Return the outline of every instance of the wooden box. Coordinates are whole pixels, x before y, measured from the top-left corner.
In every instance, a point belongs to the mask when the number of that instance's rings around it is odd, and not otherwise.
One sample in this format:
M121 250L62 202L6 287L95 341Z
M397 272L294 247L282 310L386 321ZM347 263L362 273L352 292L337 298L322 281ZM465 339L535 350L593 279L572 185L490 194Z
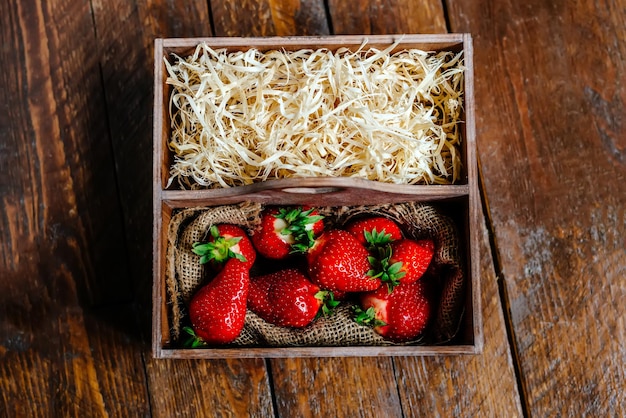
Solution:
M472 50L471 36L466 34L444 34L440 35L402 35L256 38L155 39L153 212L154 220L153 275L153 355L158 358L290 357L381 356L475 354L481 352L483 343L479 278L479 226L481 222L481 207L477 184L478 180L475 145ZM276 204L303 204L333 206L362 204L366 197L368 204L398 203L410 201L431 202L441 208L453 218L458 228L465 257L466 289L464 312L457 336L449 343L441 345L319 347L288 347L216 348L188 349L172 344L170 338L165 259L167 248L166 232L173 213L179 209L230 204L247 201ZM450 185L399 185L346 177L319 177L271 180L250 185L215 189L183 190L175 185L167 185L173 157L168 145L170 134L169 98L172 88L166 83L167 71L163 59L172 60L172 53L182 57L190 55L201 41L212 47L240 51L254 47L262 51L280 48L291 50L322 47L335 50L341 47L356 49L366 41L368 45L383 49L399 40L398 49L415 48L427 51L449 50L454 52L463 51L465 68L461 131L461 145L462 174L460 181Z

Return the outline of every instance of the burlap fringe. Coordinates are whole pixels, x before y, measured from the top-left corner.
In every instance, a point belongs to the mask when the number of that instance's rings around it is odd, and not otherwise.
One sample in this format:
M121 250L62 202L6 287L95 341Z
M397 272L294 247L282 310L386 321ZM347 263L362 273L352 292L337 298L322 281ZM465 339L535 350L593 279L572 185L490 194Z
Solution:
M440 293L436 314L429 328L429 332L410 344L438 344L446 342L454 337L460 326L465 297L465 277L456 227L451 219L441 214L430 204L412 202L392 205L318 208L326 217L327 227L340 227L358 216L377 214L393 219L401 225L407 236L416 239L427 237L434 239L436 246L436 253L427 274L437 280ZM246 202L241 204L197 209L186 209L175 212L169 225L168 236L166 275L172 343L179 339L185 316L185 307L195 291L200 287L205 279L205 266L199 264L197 256L191 252L192 243L206 240L210 225L225 223L238 225L251 234L259 225L262 204ZM344 302L332 317L318 319L305 329L294 329L279 327L266 322L251 311L247 311L245 327L240 336L232 345L239 346L334 346L387 345L391 344L369 328L357 324L353 321L350 302Z

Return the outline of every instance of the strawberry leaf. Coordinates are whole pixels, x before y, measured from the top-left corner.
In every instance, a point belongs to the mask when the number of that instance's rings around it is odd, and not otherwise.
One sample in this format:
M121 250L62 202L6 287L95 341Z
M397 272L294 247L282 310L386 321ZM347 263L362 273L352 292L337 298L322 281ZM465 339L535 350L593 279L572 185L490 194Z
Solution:
M387 271L390 276L392 275L396 277L396 278L400 278L407 274L403 271L401 271L403 264L402 262L397 262L388 267Z
M187 326L183 328L183 331L187 333L188 335L187 339L183 342L183 346L189 348L197 348L206 347L207 343L202 340L195 332L192 328Z
M212 225L210 228L210 235L215 239L219 238L220 236L219 230L217 226L216 225Z
M315 224L316 222L320 221L325 217L318 215L311 215L314 209L310 209L305 211L300 207L296 208L280 208L278 213L274 215L276 218L283 219L288 225L280 231L280 234L287 236L291 235L295 242L291 247L291 253L304 253L315 243L315 237L312 228L307 228L307 225Z
M207 244L203 244L199 242L197 242L192 244L192 252L193 252L198 255L202 255L206 253L206 252L210 250L210 246Z
M376 317L376 313L374 307L371 307L364 311L358 306L354 306L353 311L355 315L354 319L358 324L371 327L374 327L387 325L385 322L377 318Z
M293 254L299 254L306 253L310 247L304 244L296 243L297 244L292 244L291 247L290 253Z
M228 252L229 258L235 258L240 261L245 262L247 261L246 257L244 256L240 253L233 252L233 251L229 249Z
M314 294L314 297L322 301L321 309L318 313L317 317L323 316L327 317L332 315L334 312L334 310L341 302L334 299L334 295L332 291L322 290Z
M233 252L231 248L238 244L242 237L236 237L226 238L219 235L219 231L215 225L210 228L210 233L213 239L213 241L205 243L196 242L192 244L192 252L200 257L199 264L205 264L212 260L214 260L219 263L223 262L230 258L235 258L244 262L248 260L240 253Z
M386 233L385 229L379 232L374 228L370 231L364 229L364 236L368 245L368 249L372 250L378 247L381 247L393 241L392 235L387 233Z
M375 271L377 270L371 269L367 271L366 275L369 277L373 279L382 278L382 277L384 274L385 273L381 271L379 272Z
M402 262L398 262L391 264L392 250L390 244L386 244L383 246L376 247L372 252L375 256L371 255L368 258L371 268L366 275L376 278L380 278L382 282L387 283L389 293L400 283L400 279L406 275L406 272L402 270L403 264Z

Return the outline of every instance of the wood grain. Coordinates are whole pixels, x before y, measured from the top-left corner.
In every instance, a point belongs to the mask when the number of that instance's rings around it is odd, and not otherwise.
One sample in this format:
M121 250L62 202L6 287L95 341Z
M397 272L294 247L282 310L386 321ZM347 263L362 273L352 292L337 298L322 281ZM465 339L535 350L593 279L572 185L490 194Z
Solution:
M141 29L144 48L151 57L154 38L165 37L194 37L211 36L213 29L211 25L210 10L206 1L192 1L160 0L142 0L137 2L137 12L139 20L142 24Z
M271 15L270 7L268 1L244 0L236 3L227 0L211 1L211 7L215 36L269 36L275 34L274 24Z
M330 33L329 24L329 18L326 14L324 1L320 0L268 0L272 18L275 34L279 36L290 35L327 35Z
M113 297L119 301L130 300L129 288L123 279L127 258L118 243L123 239L120 228L110 228L111 224L119 226L120 211L112 168L114 164L106 136L100 136L106 129L106 120L102 118L103 104L98 73L89 70L98 64L91 52L93 36L88 7L80 8L70 2L61 2L56 8L20 2L5 4L3 36L13 49L3 49L3 62L13 63L2 76L3 103L7 111L2 113L3 141L2 165L3 169L2 192L3 215L2 226L2 243L6 266L19 276L21 268L38 268L44 270L59 271L61 267L74 275L81 300L88 304L96 304ZM88 41L80 43L72 40L55 20L60 17L54 13L76 15L60 23L86 35ZM40 254L43 265L36 266L19 263L31 261Z
M214 35L219 36L275 36L298 35L322 35L329 34L328 20L325 11L323 0L244 0L235 3L227 0L211 1L211 8L214 25Z
M263 359L238 360L234 359L205 361L191 360L158 360L148 359L146 365L150 387L153 388L152 409L152 416L168 418L174 415L200 417L213 417L217 416L232 417L251 416L260 417L273 416L272 398L268 395L271 390Z
M0 371L0 415L11 417L68 416L118 416L128 414L145 415L149 408L141 357L133 354L128 348L132 345L115 325L108 326L104 316L110 319L111 315L100 310L93 314L84 315L83 310L69 308L52 310L48 308L45 313L55 320L49 321L38 320L37 325L24 326L12 320L13 329L9 328L10 336L2 336ZM117 307L114 315L128 314L128 310Z
M356 1L328 0L329 10L331 15L332 25L335 34L366 34L443 33L447 32L444 12L442 2L438 0L417 1L407 0L388 0Z
M124 215L123 224L130 267L130 282L136 295L135 302L141 305L139 311L144 335L150 335L151 290L152 278L151 258L152 238L151 208L152 202L152 160L145 155L152 155L152 119L151 114L153 78L153 45L155 37L206 36L211 34L209 11L205 2L143 1L134 7L127 2L105 2L93 0L93 18L99 55L99 62L105 96L106 109L111 135L111 147L115 160L115 169L120 199Z
M114 417L121 416L149 416L151 406L149 400L153 397L146 379L144 355L142 351L145 347L144 338L138 330L136 321L128 320L137 316L137 304L124 304L89 310L85 315L85 327L88 331L88 336L91 355L94 359L88 365L90 378L96 379L96 387L99 391L104 413L97 415ZM79 362L76 367L85 367Z
M523 393L529 414L539 416L623 416L626 412L626 399L623 395L626 355L624 316L626 248L626 185L624 104L626 100L626 86L623 82L625 49L624 1L563 3L471 1L451 3L449 8L452 30L475 32L475 60L479 155L483 164L485 185L501 270L509 298L512 326L519 356Z
M322 416L345 417L376 417L381 416L396 417L403 416L394 377L393 365L391 359L384 360L359 357L335 359L305 359L271 360L277 412L279 416L317 417Z
M95 0L93 4L93 18L99 55L99 63L105 95L106 113L111 134L111 149L116 159L115 170L124 217L123 221L127 251L130 261L130 281L137 296L135 301L143 307L139 312L144 314L141 319L145 334L149 335L151 292L151 218L145 215L151 213L152 161L144 156L152 153L151 107L152 99L152 49L153 37L158 35L159 31L184 26L183 33L197 35L202 30L196 22L183 25L183 16L203 16L201 7L194 7L192 1L176 7L167 2L147 2L134 7L127 2L103 2ZM208 22L208 11L205 4L204 9L205 22ZM136 40L128 43L128 39Z
M10 2L0 4L1 33L3 44L0 60L7 65L0 78L0 99L6 111L0 112L2 131L2 150L0 164L3 168L1 193L2 215L0 225L3 260L0 272L0 412L9 416L101 416L115 413L116 407L113 397L121 403L134 399L144 412L147 399L143 380L125 383L124 378L142 369L141 357L130 351L114 349L121 340L118 329L91 320L95 307L111 304L123 306L133 298L126 274L127 268L120 208L115 182L113 157L111 153L98 66L90 8L88 4L66 1L36 2ZM98 372L102 355L117 355L117 374L106 380ZM133 390L129 397L107 390L126 384Z

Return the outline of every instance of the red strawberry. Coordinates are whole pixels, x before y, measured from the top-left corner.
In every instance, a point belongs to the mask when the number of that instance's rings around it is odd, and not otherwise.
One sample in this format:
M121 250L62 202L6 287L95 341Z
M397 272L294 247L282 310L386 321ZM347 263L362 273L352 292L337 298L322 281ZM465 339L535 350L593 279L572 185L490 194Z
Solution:
M273 207L264 210L260 229L252 235L252 240L258 252L268 258L275 259L284 259L291 253L305 253L313 244L315 238L323 231L323 218L313 209L308 209L300 207L292 208L281 208Z
M229 259L234 258L243 262L249 270L252 266L256 258L256 253L252 244L245 231L241 228L235 225L228 224L212 225L209 230L210 236L207 243L194 243L192 250L194 253L201 256L200 261L203 264L209 262L213 268L219 271Z
M411 283L420 279L426 271L432 259L434 252L434 242L429 239L424 239L417 241L409 239L403 239L391 243L383 247L378 248L377 254L369 258L374 276L378 277L387 284L390 292L396 286L401 283Z
M424 239L416 241L409 239L404 239L390 244L391 252L390 264L403 263L400 271L406 274L399 280L404 283L408 283L416 281L422 277L427 270L434 255L434 242L430 239Z
M270 289L268 298L273 307L273 323L280 326L295 327L303 327L311 323L318 313L324 299L319 295L320 287L312 283L302 274L296 270L287 270L279 273L283 276L276 281Z
M229 259L223 268L214 279L194 294L189 306L189 314L193 333L196 338L192 346L204 343L209 344L222 344L231 342L237 338L243 329L246 312L246 305L249 288L249 268L245 263L235 259Z
M285 269L276 272L257 277L251 279L250 292L248 298L248 307L258 315L267 321L279 326L299 328L309 325L318 314L322 306L324 314L329 314L331 309L339 303L334 300L331 292L322 291L297 269Z
M389 219L382 216L375 216L357 220L350 223L344 229L352 233L362 244L368 247L383 245L393 241L402 239L403 235L401 230L397 223Z
M311 249L307 256L311 281L317 284L323 289L342 292L350 292L367 291L377 289L381 284L380 279L367 275L370 271L370 264L368 260L369 252L351 233L343 230L332 230L323 234Z
M272 306L269 300L269 292L272 285L277 278L275 274L266 274L264 275L251 277L250 281L250 285L247 303L248 308L264 319L269 322L272 314Z
M372 326L377 333L390 340L397 342L404 342L412 340L419 336L425 329L431 316L431 303L425 295L423 287L420 281L408 284L402 284L396 287L390 294L384 285L377 290L362 295L360 299L360 308L356 309L357 314L356 321L364 325Z

